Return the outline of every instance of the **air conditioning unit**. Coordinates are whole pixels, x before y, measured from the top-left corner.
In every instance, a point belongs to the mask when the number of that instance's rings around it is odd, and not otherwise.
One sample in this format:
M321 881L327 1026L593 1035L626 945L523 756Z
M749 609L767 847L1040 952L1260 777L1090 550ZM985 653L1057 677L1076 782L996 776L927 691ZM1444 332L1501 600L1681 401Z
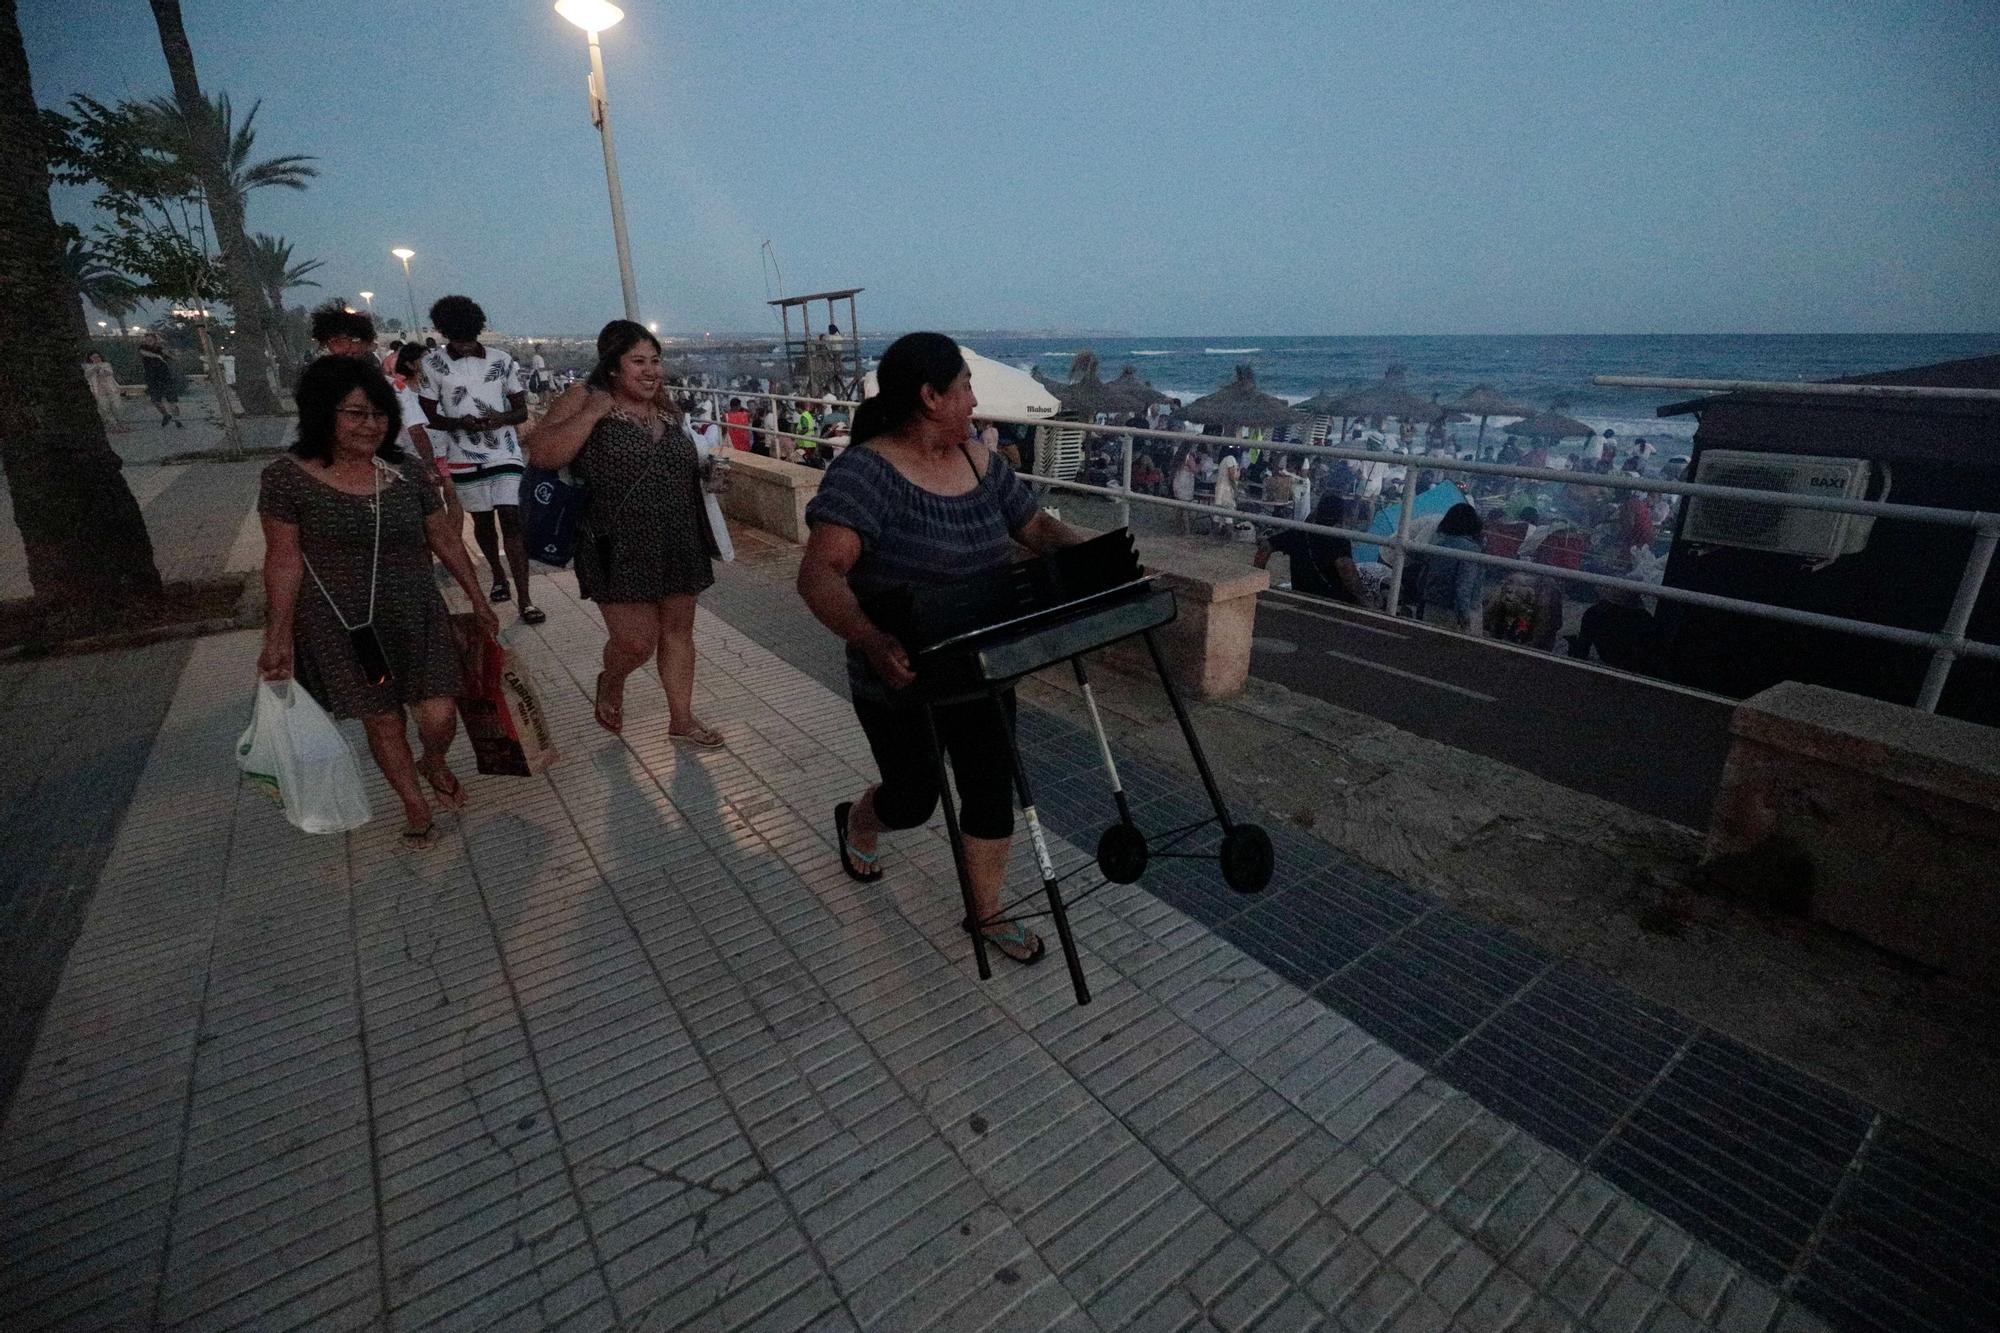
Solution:
M1824 562L1864 549L1873 522L1869 517L1757 501L1690 496L1681 538L1694 544L1731 546L1789 554ZM1693 480L1697 483L1790 494L1865 499L1871 473L1868 461L1858 459L1713 449L1701 453Z

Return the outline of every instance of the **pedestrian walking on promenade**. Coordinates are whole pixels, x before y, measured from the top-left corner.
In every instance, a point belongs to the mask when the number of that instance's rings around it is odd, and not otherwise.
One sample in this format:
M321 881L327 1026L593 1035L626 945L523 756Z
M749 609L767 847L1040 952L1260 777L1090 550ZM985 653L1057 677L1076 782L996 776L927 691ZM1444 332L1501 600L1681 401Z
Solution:
M442 562L467 594L484 633L497 632L497 620L480 596L477 575L429 475L399 448L400 412L394 390L372 360L326 355L306 367L296 389L298 440L262 472L258 507L265 538L266 629L258 666L264 680L296 678L335 718L360 718L375 761L405 807L404 845L414 850L430 847L440 836L417 776L426 779L442 810L463 810L467 794L445 759L455 734L461 672L447 610L432 574L432 556ZM414 714L423 754L412 758L404 710Z
M906 648L871 620L864 604L896 589L947 583L1009 565L1017 542L1041 553L1074 544L1081 536L1038 508L1032 492L1000 455L966 439L975 400L965 360L953 339L937 333L911 333L891 344L877 365L878 391L856 409L850 446L830 466L805 514L811 531L796 586L815 616L846 643L851 700L878 767L881 781L833 811L841 863L848 876L864 882L880 879L878 840L882 832L917 827L929 819L941 795L920 715L900 692L915 680ZM985 699L938 707L934 714L960 799L966 871L979 921L997 917L1015 814L1007 732L1013 727L1014 697L1010 689L999 706ZM1016 961L1031 963L1044 956L1043 941L1018 922L981 928L987 940Z
M430 425L445 435L451 478L463 508L472 515L475 539L494 577L489 600L498 603L510 600L509 569L518 592L520 620L533 626L544 622L547 615L534 605L530 591L528 558L521 531L518 496L525 466L516 428L529 418L521 366L505 350L480 343L487 321L482 307L463 295L441 297L430 309L431 321L447 342L423 356L419 396Z
M147 397L161 416L160 425L163 430L171 422L179 429L184 429L178 401L177 374L171 354L157 333L149 332L141 339L138 350L145 381Z
M608 635L595 688L595 718L607 731L620 732L626 677L654 657L670 710L670 738L708 748L724 745L724 736L695 717L692 700L695 663L693 636L697 595L713 583L712 559L720 552L701 493L699 457L680 410L665 394L659 342L642 324L620 319L607 324L597 338L598 361L584 387L569 390L553 404L531 438L533 461L538 468L575 467L590 488L591 504L579 530L575 565L581 596L598 602Z
M401 345L396 355L392 380L403 422L398 441L405 453L415 458L436 485L454 533L463 534L464 512L450 477L446 450L441 440L435 439L428 425L417 388L421 378L421 362L426 350L413 342Z
M129 433L131 428L123 422L121 400L114 369L101 352L93 350L88 355L83 367L85 378L107 428L111 433Z

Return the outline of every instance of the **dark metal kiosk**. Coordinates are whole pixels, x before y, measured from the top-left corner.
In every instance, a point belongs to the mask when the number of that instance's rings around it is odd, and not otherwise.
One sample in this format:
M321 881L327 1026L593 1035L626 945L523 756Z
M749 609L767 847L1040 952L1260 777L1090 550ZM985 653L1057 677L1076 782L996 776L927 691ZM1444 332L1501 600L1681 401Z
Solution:
M980 979L992 976L983 928L1046 916L1053 920L1079 1005L1091 1002L1067 913L1101 883L1065 902L1062 881L1094 864L1106 883L1135 883L1154 857L1214 859L1230 888L1252 894L1268 885L1274 864L1271 839L1260 826L1233 821L1153 633L1176 617L1175 595L1142 571L1130 531L1123 529L995 573L873 599L869 614L909 649L917 679L909 689L920 708L936 776ZM1001 905L995 916L977 920L955 804L948 783L933 707L982 698L1004 714L1003 693L1025 675L1067 660L1081 689L1110 786L1117 819L1099 836L1095 858L1058 874L1040 822L1025 765L1008 727L1009 753L1017 796L1040 874L1046 907L1033 909L1034 893ZM1086 653L1135 637L1143 638L1215 814L1149 839L1137 826L1106 737L1083 660ZM1190 836L1213 823L1222 832L1213 852L1178 850Z

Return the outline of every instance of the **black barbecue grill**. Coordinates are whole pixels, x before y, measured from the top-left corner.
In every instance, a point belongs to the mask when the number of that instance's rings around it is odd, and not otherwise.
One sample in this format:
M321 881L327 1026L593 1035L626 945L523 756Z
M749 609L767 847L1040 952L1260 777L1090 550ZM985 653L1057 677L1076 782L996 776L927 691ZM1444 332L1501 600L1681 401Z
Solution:
M1272 844L1262 827L1232 820L1153 633L1176 617L1175 595L1142 571L1130 530L1122 529L1002 570L940 585L903 590L870 599L869 616L908 649L917 679L905 695L919 704L940 791L948 791L933 707L983 697L1000 710L1004 691L1025 675L1067 660L1079 684L1110 782L1118 819L1099 836L1095 863L1108 883L1134 883L1153 857L1202 855L1218 861L1225 882L1237 892L1254 893L1267 886L1273 871ZM1143 638L1214 810L1214 816L1164 833L1158 845L1149 842L1133 820L1086 673L1083 654L1135 637ZM1061 887L1036 810L1032 789L1010 728L1004 727L1018 796L1048 903L1044 910L1020 911L1031 899L1004 905L996 916L976 922L954 800L942 801L980 978L991 976L983 928L1048 915L1054 923L1080 1005L1091 999L1073 940ZM1209 855L1173 850L1210 823L1221 829L1220 845Z

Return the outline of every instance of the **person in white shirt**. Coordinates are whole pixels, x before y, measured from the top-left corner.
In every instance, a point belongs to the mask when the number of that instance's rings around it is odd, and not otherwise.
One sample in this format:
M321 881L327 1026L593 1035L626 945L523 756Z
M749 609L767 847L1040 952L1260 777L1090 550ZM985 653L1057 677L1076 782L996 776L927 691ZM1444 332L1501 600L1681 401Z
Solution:
M417 389L421 376L421 361L426 349L419 344L407 343L399 347L394 357L392 378L403 421L399 442L406 451L421 461L426 471L434 477L456 531L463 533L463 511L451 481L444 449L433 440Z
M92 350L87 356L84 366L85 377L108 431L115 433L127 433L132 429L123 422L119 392L113 368L101 352Z
M482 308L464 295L443 297L430 308L431 321L447 341L422 357L419 397L428 425L445 439L448 468L460 503L472 515L475 540L494 575L490 599L496 603L510 600L509 569L519 590L519 618L530 626L544 623L547 615L532 603L527 554L521 531L518 495L525 466L516 428L527 420L526 393L520 366L506 351L479 342L487 321Z

